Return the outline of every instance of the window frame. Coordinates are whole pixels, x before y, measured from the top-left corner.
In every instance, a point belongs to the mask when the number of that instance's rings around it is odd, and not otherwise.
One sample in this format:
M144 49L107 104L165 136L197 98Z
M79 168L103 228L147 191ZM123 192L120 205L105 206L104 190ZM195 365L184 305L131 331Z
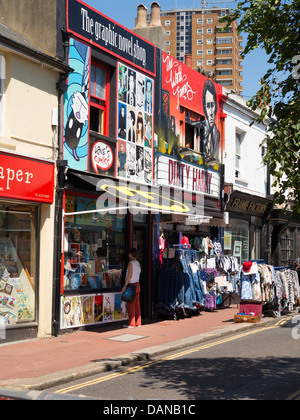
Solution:
M94 66L101 69L105 70L105 97L104 99L96 95L94 91L93 94L91 90L92 81L91 77L92 71L90 73L90 115L91 113L91 108L95 108L103 111L104 115L103 116L103 122L102 120L103 125L102 132L96 131L96 133L108 136L109 124L109 109L110 87L110 72L108 67L101 63L96 61L97 60L92 60L91 67ZM90 129L90 124L89 124L90 131L94 131ZM96 88L96 82L95 84L95 90Z

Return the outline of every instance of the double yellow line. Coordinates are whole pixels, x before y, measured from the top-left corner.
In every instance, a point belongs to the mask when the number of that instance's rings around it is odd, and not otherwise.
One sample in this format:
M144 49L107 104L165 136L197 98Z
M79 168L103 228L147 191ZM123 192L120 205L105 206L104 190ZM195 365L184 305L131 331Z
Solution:
M292 317L288 317L279 321L271 327L260 328L236 335L214 342L205 344L198 347L177 353L160 359L156 361L150 361L140 366L136 366L132 368L126 370L122 372L117 372L110 375L85 382L81 384L75 385L57 391L54 393L61 394L65 394L87 387L95 385L130 374L133 374L139 371L147 368L161 363L179 358L190 354L211 348L216 346L234 341L238 339L242 338L279 327L288 321Z

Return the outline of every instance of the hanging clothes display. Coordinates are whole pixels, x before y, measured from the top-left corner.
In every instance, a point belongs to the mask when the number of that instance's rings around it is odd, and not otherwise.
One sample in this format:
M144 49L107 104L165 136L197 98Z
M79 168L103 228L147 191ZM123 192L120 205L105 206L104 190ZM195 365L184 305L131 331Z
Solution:
M298 272L294 270L288 268L278 267L275 271L276 291L279 299L281 307L281 311L287 310L288 311L292 311L295 304L299 303L300 291L299 279Z
M159 271L155 282L157 286L155 290L155 301L154 310L158 316L171 316L176 319L180 316L198 315L202 310L211 311L221 308L229 308L232 303L238 304L240 300L237 290L239 266L237 257L222 256L222 246L219 240L214 236L193 234L189 235L188 231L180 232L161 228L158 240L159 250Z
M156 310L159 311L164 310L165 313L169 312L174 314L174 316L180 312L191 314L198 312L201 306L204 306L205 296L203 285L200 276L199 263L197 259L196 251L189 249L185 250L177 250L174 259L167 258L163 263L159 272L158 285L158 303Z
M261 302L262 306L261 311L265 314L271 315L276 317L281 315L283 311L291 312L299 302L300 291L298 274L296 270L289 269L288 267L274 267L263 262L249 261L244 263L240 271L239 276L240 284L239 291L242 302L243 309L247 309L246 302L250 308L252 302Z

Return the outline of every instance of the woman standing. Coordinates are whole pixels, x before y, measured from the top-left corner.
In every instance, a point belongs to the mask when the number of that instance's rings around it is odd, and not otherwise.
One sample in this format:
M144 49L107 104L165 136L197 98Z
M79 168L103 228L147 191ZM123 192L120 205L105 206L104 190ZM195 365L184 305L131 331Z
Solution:
M131 303L127 302L127 307L129 319L129 325L123 326L127 328L141 327L141 320L140 297L140 285L139 281L141 270L140 263L136 260L137 252L135 248L131 248L129 251L129 259L130 261L127 270L125 284L122 290L122 294L125 291L128 284L134 284L136 288L136 294L134 302Z

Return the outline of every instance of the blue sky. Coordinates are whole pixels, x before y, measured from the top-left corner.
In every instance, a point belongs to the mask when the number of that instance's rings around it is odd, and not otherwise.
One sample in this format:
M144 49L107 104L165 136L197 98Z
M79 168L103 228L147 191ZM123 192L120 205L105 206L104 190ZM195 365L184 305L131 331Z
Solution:
M137 14L137 8L138 4L143 3L150 11L152 1L146 0L143 1L135 0L126 1L122 0L83 0L83 1L117 22L130 29L134 28L134 21ZM245 58L243 64L243 84L244 90L243 95L246 100L253 96L259 88L258 81L265 73L269 67L268 66L267 60L265 52L260 49L257 49ZM168 10L177 8L188 8L201 6L201 1L197 0L158 0L162 10ZM234 8L237 2L234 1L230 2L214 2L221 7L229 7ZM208 4L212 3L208 0Z

